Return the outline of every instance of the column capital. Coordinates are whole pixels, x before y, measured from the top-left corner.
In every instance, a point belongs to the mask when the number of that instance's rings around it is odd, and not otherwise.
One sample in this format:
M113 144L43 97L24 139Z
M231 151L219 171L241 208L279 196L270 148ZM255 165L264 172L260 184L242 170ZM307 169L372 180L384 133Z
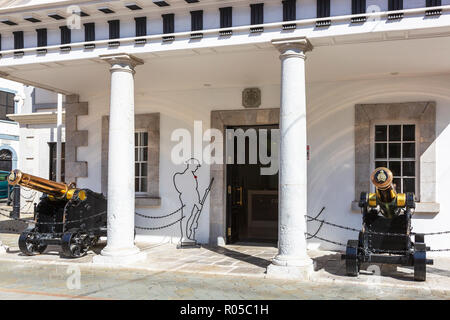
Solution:
M113 70L120 68L126 70L128 70L134 72L134 68L139 65L141 65L145 62L143 60L136 57L132 55L124 53L118 53L116 54L110 54L100 55L99 58L104 61L110 64L112 68L110 69Z
M313 47L309 40L305 37L295 37L293 38L289 38L273 39L271 42L274 47L278 49L282 56L285 55L293 55L291 54L298 55L304 57L305 53L312 50Z

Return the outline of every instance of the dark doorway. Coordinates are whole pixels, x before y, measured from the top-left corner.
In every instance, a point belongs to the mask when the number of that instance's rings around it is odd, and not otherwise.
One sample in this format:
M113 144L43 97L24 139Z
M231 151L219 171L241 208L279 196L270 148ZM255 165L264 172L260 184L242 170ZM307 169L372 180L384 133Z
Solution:
M245 164L238 164L239 151L238 153L238 138L227 133L227 147L234 139L234 154L230 155L226 153L227 165L227 243L243 242L276 243L278 239L278 170L273 175L261 175L261 168L269 167L270 164L263 165L259 156L260 152L260 142L261 138L267 138L267 144L267 155L271 157L273 148L278 148L278 141L272 138L272 129L278 129L278 125L266 125L262 126L250 126L228 127L226 128L235 130L242 129L245 133L249 129L253 129L256 137L256 141L249 138L250 134L245 136ZM251 163L249 153L253 149L257 153L256 163ZM267 131L267 135L261 135L261 130ZM233 164L229 164L231 158L234 158Z
M11 171L12 169L12 153L11 151L6 149L2 149L1 151L0 149L0 170L3 171Z

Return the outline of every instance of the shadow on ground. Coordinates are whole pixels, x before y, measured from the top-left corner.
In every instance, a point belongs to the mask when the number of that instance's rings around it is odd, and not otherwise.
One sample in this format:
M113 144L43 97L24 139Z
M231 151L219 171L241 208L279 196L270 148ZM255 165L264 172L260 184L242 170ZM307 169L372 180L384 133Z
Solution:
M271 262L271 260L262 258L256 256L233 250L228 248L220 247L216 247L202 246L203 248L208 250L225 256L228 257L248 263L252 264L259 267L266 268Z
M414 268L411 266L400 266L388 264L370 263L364 263L361 265L360 274L362 276L368 276L380 273L382 276L404 281L414 281ZM315 271L323 270L328 273L340 277L347 277L346 273L345 260L341 260L341 253L335 253L313 258L315 267ZM450 277L450 271L441 269L435 267L427 266L427 275L434 275Z

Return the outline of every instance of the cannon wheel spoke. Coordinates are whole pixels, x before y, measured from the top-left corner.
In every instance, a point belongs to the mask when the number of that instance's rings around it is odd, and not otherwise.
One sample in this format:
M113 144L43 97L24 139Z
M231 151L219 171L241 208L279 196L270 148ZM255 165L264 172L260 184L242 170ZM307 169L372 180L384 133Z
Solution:
M87 252L90 246L89 238L88 235L76 230L71 230L63 234L62 240L62 244L63 254L67 257L74 258L78 258L84 256Z
M35 237L34 229L30 229L32 230L27 230L21 233L21 234L19 238L19 247L22 253L26 255L30 256L43 253L47 247L47 245L46 244L38 243L34 242L34 235Z

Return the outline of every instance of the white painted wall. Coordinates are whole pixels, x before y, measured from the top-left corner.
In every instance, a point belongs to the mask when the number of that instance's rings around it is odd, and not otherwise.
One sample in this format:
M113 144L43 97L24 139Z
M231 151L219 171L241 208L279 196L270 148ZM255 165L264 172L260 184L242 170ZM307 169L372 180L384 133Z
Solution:
M450 95L445 85L450 80L450 76L435 76L418 78L394 77L376 80L346 81L323 83L308 83L307 88L308 114L308 143L311 147L311 158L308 164L308 209L310 214L316 214L323 206L327 207L322 217L329 221L357 228L361 227L361 215L351 211L351 203L354 199L354 105L358 103L400 102L433 100L437 102L437 200L441 205L441 212L435 216L425 215L416 215L413 221L414 231L427 232L450 229L450 200L446 195L450 189L450 164L448 160L450 156ZM137 209L141 213L155 216L169 213L178 207L178 199L172 183L172 174L184 167L171 164L170 159L171 148L177 143L169 141L172 131L177 128L185 128L193 132L193 120L201 120L204 124L204 130L210 126L210 114L211 110L241 109L241 88L208 88L196 90L147 91L136 96L136 113L161 112L160 192L162 203L161 208ZM82 101L89 101L89 116L79 117L79 130L89 130L89 146L78 148L78 161L88 161L89 178L79 178L79 186L91 188L95 191L101 191L100 178L101 116L108 114L108 99L106 94L99 93L96 97L81 97ZM262 108L273 108L279 106L279 85L262 86ZM169 240L173 236L175 241L179 234L179 225L164 230L144 232L151 241ZM335 241L344 242L358 235L324 226L320 235ZM209 231L209 202L201 215L198 238L202 242L207 242ZM203 165L198 171L200 190L204 189L209 181L209 166ZM448 247L448 237L431 237L426 241L433 248ZM151 227L149 220L136 218L136 225ZM339 249L335 246L323 242L322 247L328 249ZM308 228L313 233L316 229L316 224L311 223Z
M18 169L24 172L47 179L49 178L49 171L50 151L48 143L51 142L56 142L56 123L54 124L44 124L28 125L20 127L20 149ZM21 191L24 198L31 198L30 201L21 200L22 211L32 211L33 207L32 203L38 203L41 193L30 190L22 189ZM63 126L62 135L62 141L65 142L65 130Z

